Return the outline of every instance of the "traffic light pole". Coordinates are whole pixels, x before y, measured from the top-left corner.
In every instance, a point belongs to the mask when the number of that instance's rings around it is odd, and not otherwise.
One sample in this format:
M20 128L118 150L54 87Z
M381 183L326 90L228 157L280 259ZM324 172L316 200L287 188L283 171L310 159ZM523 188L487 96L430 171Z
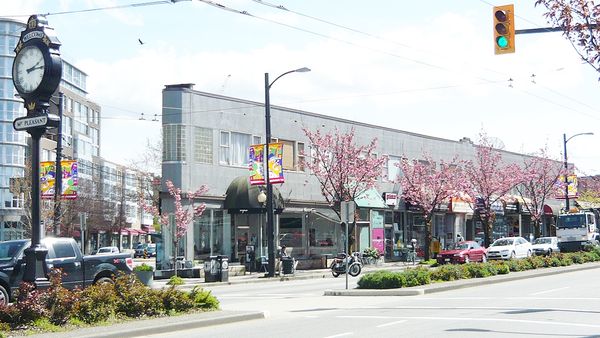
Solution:
M522 34L529 34L546 33L553 32L562 31L566 30L562 27L547 27L543 28L537 28L529 29L515 30L515 35ZM595 24L591 24L586 27L586 29L594 29L598 28L599 25ZM575 28L574 28L574 30L580 30Z

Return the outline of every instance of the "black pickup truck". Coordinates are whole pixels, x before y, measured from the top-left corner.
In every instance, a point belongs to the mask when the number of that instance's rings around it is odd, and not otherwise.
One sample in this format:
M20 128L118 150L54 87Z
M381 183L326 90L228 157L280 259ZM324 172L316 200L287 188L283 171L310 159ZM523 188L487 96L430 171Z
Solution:
M112 277L119 271L126 273L131 273L133 268L133 260L130 253L84 256L73 238L60 238L46 237L41 240L41 245L48 249L47 260L48 268L55 268L62 269L63 274L62 283L64 287L71 289L78 287L83 288L94 283L112 282ZM30 239L23 239L0 242L0 304L5 304L12 301L14 292L21 283L25 266L24 255L24 250L30 246Z

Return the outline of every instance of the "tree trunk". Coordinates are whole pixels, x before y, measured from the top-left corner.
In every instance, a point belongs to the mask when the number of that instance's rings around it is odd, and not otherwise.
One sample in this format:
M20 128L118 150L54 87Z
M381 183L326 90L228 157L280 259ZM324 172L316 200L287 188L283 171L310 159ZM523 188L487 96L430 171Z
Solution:
M425 244L424 251L425 256L424 258L425 260L429 260L431 258L431 254L430 250L432 238L432 222L430 217L426 223L426 225Z
M541 219L536 219L534 222L534 234L535 238L539 238L541 235Z
M179 242L178 240L174 240L174 247L175 251L173 261L174 272L174 276L177 276L177 259Z

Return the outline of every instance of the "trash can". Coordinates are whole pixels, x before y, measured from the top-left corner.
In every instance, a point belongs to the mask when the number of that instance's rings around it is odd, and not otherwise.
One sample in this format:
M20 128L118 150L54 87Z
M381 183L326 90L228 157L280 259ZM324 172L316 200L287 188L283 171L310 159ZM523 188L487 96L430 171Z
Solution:
M219 265L218 256L210 256L204 263L204 272L205 282L214 282L218 281L218 278L219 270L217 266Z
M222 282L228 282L228 256L224 255L219 255L218 258L218 267L219 265L218 272L218 280Z
M282 270L282 274L293 274L294 272L294 259L291 257L283 257L281 258Z

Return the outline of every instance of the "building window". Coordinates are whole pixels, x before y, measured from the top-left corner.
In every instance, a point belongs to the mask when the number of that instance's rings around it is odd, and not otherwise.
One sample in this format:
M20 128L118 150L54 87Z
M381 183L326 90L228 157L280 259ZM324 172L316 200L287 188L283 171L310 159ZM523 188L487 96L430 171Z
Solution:
M213 145L212 130L208 128L196 127L194 129L194 161L208 164L212 164L213 158Z
M399 168L401 158L396 156L389 155L388 157L387 168L387 179L390 181L396 181L400 176L401 172L400 167Z
M305 147L304 143L300 142L298 142L297 145L297 155L298 159L297 164L297 170L300 171L305 171Z
M254 140L252 135L234 132L220 131L220 139L219 158L220 164L239 166L244 166L248 164L249 151L249 147Z
M164 161L185 161L186 156L185 147L185 126L181 125L163 125L163 132L164 140L163 157Z

